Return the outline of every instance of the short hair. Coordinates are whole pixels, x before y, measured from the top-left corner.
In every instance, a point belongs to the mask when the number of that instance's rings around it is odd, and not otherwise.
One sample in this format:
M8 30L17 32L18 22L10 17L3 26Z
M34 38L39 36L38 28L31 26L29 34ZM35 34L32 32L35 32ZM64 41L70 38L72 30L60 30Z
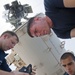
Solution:
M27 32L29 36L33 38L34 36L31 35L30 30L31 24L32 24L35 17L43 17L45 15L43 13L39 13L37 14L33 17L32 17L28 20L27 27Z
M75 57L73 53L71 52L66 52L61 56L60 60L63 60L69 57L70 55L72 57L75 62Z
M7 33L11 35L12 36L16 36L17 38L18 43L19 41L19 39L16 33L12 31L6 31L2 33L1 36L2 36Z
M30 32L30 30L31 24L32 24L35 17L33 17L29 19L27 25L27 32L30 37L33 37Z

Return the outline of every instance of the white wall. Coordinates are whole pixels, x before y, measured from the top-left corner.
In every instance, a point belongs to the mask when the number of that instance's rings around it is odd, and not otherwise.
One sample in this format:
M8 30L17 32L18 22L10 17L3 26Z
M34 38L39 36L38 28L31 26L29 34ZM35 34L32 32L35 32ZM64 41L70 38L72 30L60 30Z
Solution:
M37 67L37 75L63 75L63 71L59 63L59 59L61 55L65 50L64 48L61 48L61 43L60 41L54 33L52 31L52 35L48 35L41 37L33 38L29 37L25 29L27 29L24 27L26 26L22 27L19 29L15 31L19 37L20 41L15 47L14 50L17 51L17 52L27 65L31 63L32 65Z

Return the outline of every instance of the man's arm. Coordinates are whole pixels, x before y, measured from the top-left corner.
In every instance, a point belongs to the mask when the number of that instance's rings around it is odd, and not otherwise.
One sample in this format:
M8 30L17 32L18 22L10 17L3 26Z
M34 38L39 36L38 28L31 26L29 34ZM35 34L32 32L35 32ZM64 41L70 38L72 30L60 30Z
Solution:
M73 28L70 33L71 38L74 37L75 37L75 28Z
M0 69L8 72L11 72L11 70L8 65L6 61L6 59L4 59L0 67Z
M64 6L67 7L71 8L75 7L75 0L63 0Z
M8 72L0 70L0 75L30 75L28 73L24 73L16 71L10 72Z
M29 75L29 73L23 73L23 72L19 72L19 71L11 71L11 69L9 68L9 66L7 65L6 60L4 59L3 63L2 64L0 67L2 69L0 70L0 75ZM31 75L35 75L35 73L31 73ZM11 72L10 72L11 71Z
M0 74L3 75L11 75L13 74L5 71L0 70Z

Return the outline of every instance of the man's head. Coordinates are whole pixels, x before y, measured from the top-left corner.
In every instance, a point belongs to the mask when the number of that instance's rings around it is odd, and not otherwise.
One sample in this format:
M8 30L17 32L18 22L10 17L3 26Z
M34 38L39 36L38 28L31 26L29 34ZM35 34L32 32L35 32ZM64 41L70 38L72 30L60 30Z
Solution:
M41 16L37 16L30 18L28 22L27 29L28 34L32 37L36 36L36 37L48 34L50 33L50 28L52 28L52 23L51 18L50 20L47 16L39 17Z
M61 57L60 60L61 65L64 67L64 68L66 72L70 75L75 75L75 55L74 57L73 53L69 52L64 53Z
M3 33L2 34L0 37L0 48L4 51L8 50L14 47L19 41L19 39L17 35L12 31L6 31Z

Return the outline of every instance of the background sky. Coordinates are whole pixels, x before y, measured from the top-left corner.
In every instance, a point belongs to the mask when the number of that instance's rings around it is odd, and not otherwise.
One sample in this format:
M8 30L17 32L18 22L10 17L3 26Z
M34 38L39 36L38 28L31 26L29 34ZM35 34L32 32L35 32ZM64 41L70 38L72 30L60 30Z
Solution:
M12 1L16 1L14 0L2 0L0 3L0 34L5 31L8 30L12 30L14 28L10 23L6 23L5 19L3 18L3 14L5 10L3 6L8 3L11 4ZM33 12L32 14L29 14L29 16L32 16L38 13L43 12L44 13L45 12L43 2L43 0L31 0L33 1L29 0L17 0L20 1L22 5L25 4L30 4L28 5L32 6ZM65 49L68 50L73 51L75 54L75 38L71 38L73 39L60 39L60 41L65 41ZM39 3L39 7L38 5ZM36 10L35 8L36 6Z

